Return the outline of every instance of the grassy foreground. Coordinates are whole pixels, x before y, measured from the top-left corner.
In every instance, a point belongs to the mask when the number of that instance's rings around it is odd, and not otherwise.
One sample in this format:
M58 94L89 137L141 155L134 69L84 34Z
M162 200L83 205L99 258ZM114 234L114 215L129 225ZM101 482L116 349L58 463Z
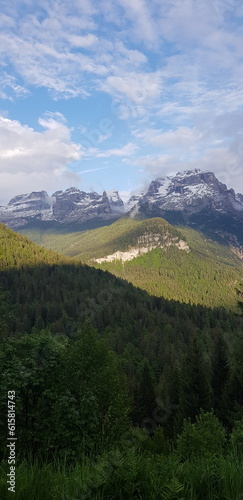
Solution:
M115 499L123 500L132 499L155 500L184 500L213 500L217 499L226 500L239 500L243 498L243 461L233 451L225 456L218 457L213 455L207 457L201 456L182 462L176 454L166 456L162 454L154 455L138 453L135 448L130 448L124 452L118 451L108 454L106 453L94 462L85 458L82 463L71 468L60 464L41 464L35 463L29 466L24 462L18 466L16 477L16 494L7 491L6 481L7 465L2 463L1 469L0 496L2 500L7 500L14 497L15 500L66 500L89 499L96 500Z

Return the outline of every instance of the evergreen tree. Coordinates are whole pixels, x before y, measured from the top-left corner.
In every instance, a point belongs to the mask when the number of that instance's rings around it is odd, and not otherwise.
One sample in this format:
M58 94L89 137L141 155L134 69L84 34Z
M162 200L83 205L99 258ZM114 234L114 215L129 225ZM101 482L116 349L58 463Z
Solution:
M180 375L180 370L178 360L174 364L174 365L168 378L167 383L169 387L169 391L166 402L165 401L167 413L165 417L163 426L165 434L170 438L174 438L176 434L177 430L177 418L179 410L180 396L180 382L181 384Z
M226 401L226 390L229 379L229 361L227 351L227 347L225 342L221 334L219 334L215 342L214 349L212 364L212 379L213 401L213 406L216 414L220 420L225 421Z
M232 427L235 420L243 419L243 335L241 332L237 338L234 345L234 355L233 364L230 382L228 385L227 397L228 407L228 416L229 426Z
M212 392L207 371L206 372L202 351L196 338L194 337L192 341L187 354L186 354L182 368L178 416L179 428L185 418L190 418L193 423L195 421L195 417L199 414L201 409L207 411L211 409L211 392Z
M149 369L147 361L145 361L142 370L140 378L134 397L134 409L132 414L132 418L135 424L141 425L145 424L145 420L152 418L153 411L156 405L155 399L155 395L152 380Z

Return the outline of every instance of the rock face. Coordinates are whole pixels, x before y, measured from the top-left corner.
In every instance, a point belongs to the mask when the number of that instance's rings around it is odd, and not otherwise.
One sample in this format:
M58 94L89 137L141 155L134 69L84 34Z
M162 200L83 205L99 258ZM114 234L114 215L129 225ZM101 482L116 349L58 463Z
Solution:
M125 251L117 251L112 254L105 257L94 259L94 262L100 263L107 262L112 262L117 260L121 260L123 262L130 261L137 257L147 253L154 249L159 248L167 250L169 248L173 246L185 251L189 253L190 249L186 242L182 240L177 237L172 237L168 231L162 239L160 234L145 234L142 236L138 237L135 247L129 247L129 250Z
M17 196L11 200L6 207L0 207L0 221L12 228L18 228L37 221L54 221L59 224L78 222L85 222L92 219L111 219L124 212L124 205L117 191L112 191L107 194L104 190L102 195L95 192L91 193L86 193L75 188L70 188L65 191L56 191L51 197L44 191L21 195Z
M239 246L243 245L243 195L236 195L233 189L227 189L227 186L219 181L211 171L204 172L197 169L193 171L187 171L179 173L175 176L158 178L150 183L147 193L139 197L137 203L134 204L132 199L127 203L133 206L130 211L130 216L150 217L159 216L164 218L172 224L176 224L187 225L204 231L211 235L216 234L220 237L225 239L228 243Z
M97 217L101 217L112 216L112 211L107 194L104 191L102 195L95 193L86 193L75 188L70 188L64 192L60 191L53 194L53 196L56 200L53 206L53 218L61 223L78 222L82 222Z

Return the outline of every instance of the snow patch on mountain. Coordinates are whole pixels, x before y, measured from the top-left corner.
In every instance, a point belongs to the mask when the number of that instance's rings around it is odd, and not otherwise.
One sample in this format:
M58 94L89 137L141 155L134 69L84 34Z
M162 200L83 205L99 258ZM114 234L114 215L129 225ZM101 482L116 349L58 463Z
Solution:
M165 177L158 180L162 183L161 184L158 191L160 196L166 196L168 193L170 185L171 182L169 177Z

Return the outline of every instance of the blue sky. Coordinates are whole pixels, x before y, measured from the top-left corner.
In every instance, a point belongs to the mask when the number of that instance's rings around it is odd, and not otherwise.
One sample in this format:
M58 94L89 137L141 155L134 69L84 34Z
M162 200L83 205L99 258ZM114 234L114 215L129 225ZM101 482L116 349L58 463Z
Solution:
M213 170L221 181L243 194L243 4L238 0L75 0L70 2L50 0L0 0L0 203L4 204L17 194L45 189L50 194L56 190L75 186L87 191L91 190L118 189L125 199L132 192L145 188L151 179L187 169L197 168Z

